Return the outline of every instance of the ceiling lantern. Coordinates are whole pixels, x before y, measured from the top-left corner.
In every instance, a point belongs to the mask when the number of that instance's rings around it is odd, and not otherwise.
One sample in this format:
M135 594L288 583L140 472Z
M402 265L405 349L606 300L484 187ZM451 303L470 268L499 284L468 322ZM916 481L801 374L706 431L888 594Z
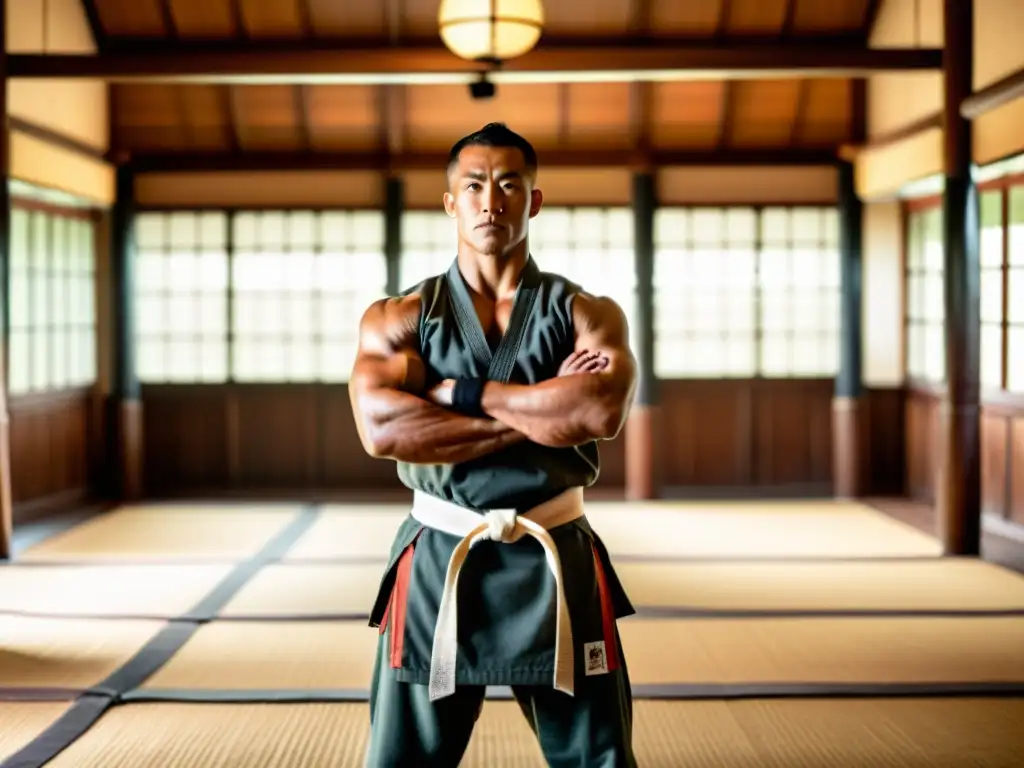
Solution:
M541 0L441 0L438 15L439 31L444 44L456 55L466 60L497 63L523 55L535 46L542 34L544 15Z

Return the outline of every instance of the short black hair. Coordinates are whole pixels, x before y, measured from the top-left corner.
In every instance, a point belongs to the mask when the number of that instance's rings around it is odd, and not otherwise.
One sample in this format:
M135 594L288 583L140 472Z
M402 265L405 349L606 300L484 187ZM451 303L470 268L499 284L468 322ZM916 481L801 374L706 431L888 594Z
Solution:
M462 150L469 146L509 147L519 149L523 155L527 169L532 174L536 173L538 165L536 152L530 142L519 134L511 130L504 122L491 122L474 132L458 140L453 146L450 151L446 168L446 173L450 173L457 163Z

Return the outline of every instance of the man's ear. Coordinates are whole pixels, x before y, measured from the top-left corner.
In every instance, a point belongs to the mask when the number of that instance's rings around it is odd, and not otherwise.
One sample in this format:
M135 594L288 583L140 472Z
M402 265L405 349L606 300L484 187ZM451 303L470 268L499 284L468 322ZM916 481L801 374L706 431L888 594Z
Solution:
M446 213L451 218L455 218L456 213L455 210L455 199L453 195L446 191L443 196L443 202Z
M535 217L541 210L543 203L543 192L539 189L533 189L531 192L530 218Z

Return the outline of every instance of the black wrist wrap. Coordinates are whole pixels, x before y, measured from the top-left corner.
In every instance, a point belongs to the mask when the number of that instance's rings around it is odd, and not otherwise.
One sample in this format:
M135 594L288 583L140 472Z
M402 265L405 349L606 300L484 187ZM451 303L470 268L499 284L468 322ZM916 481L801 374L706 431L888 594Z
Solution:
M481 402L485 380L481 378L465 378L456 380L452 394L452 403L453 409L465 415L475 417L484 417L485 413L481 409Z

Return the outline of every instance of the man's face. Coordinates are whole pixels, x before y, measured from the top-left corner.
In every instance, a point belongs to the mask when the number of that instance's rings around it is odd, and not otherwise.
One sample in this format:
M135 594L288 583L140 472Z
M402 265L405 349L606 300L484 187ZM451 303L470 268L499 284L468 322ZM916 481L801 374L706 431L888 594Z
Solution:
M526 168L524 157L518 149L475 145L462 150L457 165L449 172L449 192L444 195L445 208L449 216L457 220L460 241L467 244L482 255L500 257L506 255L527 237L529 220L539 212L542 204L542 193L533 187L534 180Z

